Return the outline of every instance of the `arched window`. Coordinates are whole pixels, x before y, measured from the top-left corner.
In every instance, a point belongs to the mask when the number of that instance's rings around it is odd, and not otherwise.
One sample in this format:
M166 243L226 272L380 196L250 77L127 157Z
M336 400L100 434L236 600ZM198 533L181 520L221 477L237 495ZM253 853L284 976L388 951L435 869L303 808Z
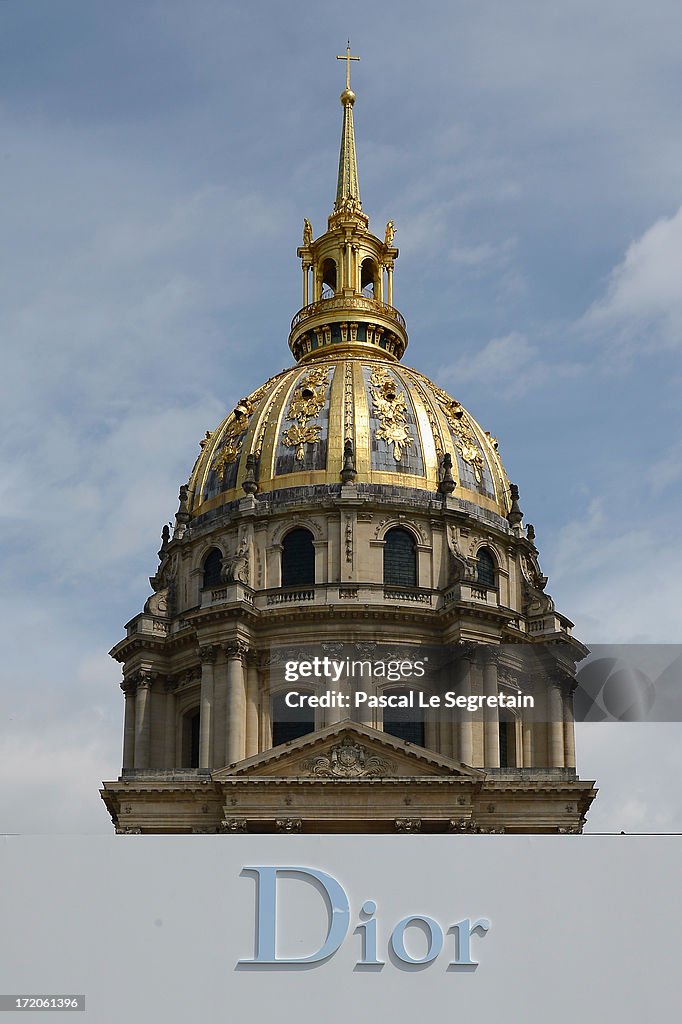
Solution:
M490 587L494 587L496 583L496 564L490 552L485 548L481 548L478 553L477 560L477 582L483 586Z
M331 258L326 258L322 265L322 298L330 297L336 292L337 286L337 273L336 262Z
M383 714L383 731L405 741L424 747L425 743L425 731L423 715L423 711L414 708L392 707L386 707ZM397 688L382 691L387 696L397 696L406 695L408 691Z
M361 291L368 297L377 297L377 273L375 261L371 257L367 257L362 261L361 268Z
M200 710L197 707L184 714L182 722L182 767L195 768L199 767Z
M315 727L314 714L309 707L299 708L288 707L286 703L286 693L275 695L272 699L271 713L272 717L272 741L273 747L314 731ZM302 695L313 691L298 690Z
M291 587L315 585L315 552L312 533L304 528L296 528L288 533L283 540L281 568L281 587Z
M203 588L219 585L221 581L222 552L218 549L213 547L209 552L204 561L203 572Z
M417 556L415 540L412 534L406 530L398 527L389 530L385 536L384 557L384 585L410 587L417 587Z

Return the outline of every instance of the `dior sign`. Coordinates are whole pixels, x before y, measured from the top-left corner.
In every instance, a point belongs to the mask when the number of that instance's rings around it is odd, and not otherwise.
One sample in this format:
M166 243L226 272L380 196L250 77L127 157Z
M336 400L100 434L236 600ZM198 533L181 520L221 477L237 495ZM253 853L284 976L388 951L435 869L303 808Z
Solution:
M255 875L257 885L255 958L239 960L239 966L285 966L322 964L336 954L346 939L351 921L351 911L349 897L342 884L330 874L315 868L295 866L245 866L241 874ZM362 955L357 961L357 966L382 967L387 962L379 957L380 943L386 941L386 953L396 966L404 968L430 966L443 952L447 937L451 937L447 965L451 967L474 968L479 964L472 956L472 938L476 935L483 937L491 926L487 918L466 918L444 927L432 917L421 913L410 914L397 921L388 934L381 928L377 904L372 898L362 902L354 934L359 934ZM294 877L309 883L326 903L328 914L326 933L319 936L318 949L305 955L293 957L277 956L277 933L283 928L278 916L277 888L279 878ZM425 946L417 956L415 945Z

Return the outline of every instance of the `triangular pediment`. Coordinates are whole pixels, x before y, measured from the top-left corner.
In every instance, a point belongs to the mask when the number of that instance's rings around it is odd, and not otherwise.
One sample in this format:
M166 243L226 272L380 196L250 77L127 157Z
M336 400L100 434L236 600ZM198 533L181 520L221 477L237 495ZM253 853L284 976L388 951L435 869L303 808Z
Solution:
M434 752L407 742L367 726L349 721L344 721L313 732L232 765L213 772L211 777L216 781L245 777L333 779L368 780L385 777L402 778L429 777L459 777L472 780L483 780L485 772L461 764Z

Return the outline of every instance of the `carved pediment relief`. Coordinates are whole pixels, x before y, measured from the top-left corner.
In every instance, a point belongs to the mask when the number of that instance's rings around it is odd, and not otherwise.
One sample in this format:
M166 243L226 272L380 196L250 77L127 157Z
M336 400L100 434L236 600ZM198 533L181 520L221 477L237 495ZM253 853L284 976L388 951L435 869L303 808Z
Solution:
M387 758L378 756L366 747L353 741L349 738L326 751L317 754L301 763L301 768L313 776L329 778L373 778L393 774L394 770L394 762Z
M484 773L462 765L434 752L413 745L370 727L346 721L311 733L235 764L213 772L213 780L254 777L356 780L374 780L385 777L402 778L437 776L483 777Z

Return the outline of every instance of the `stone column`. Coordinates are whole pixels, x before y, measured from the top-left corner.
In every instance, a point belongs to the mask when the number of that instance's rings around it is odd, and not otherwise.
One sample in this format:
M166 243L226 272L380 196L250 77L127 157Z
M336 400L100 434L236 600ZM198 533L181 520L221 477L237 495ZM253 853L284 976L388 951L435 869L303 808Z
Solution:
M524 718L522 721L522 767L526 768L533 767L533 735L531 722Z
M441 708L434 713L438 715L437 723L438 729L438 749L441 754L446 757L453 757L452 740L453 742L453 721L451 709Z
M473 766L473 723L472 714L466 709L457 709L455 713L459 716L457 723L457 756L460 762L469 766ZM471 668L475 655L472 645L462 645L460 656L460 673L457 688L457 694L468 698L471 694Z
M167 770L173 770L176 766L176 699L175 695L176 681L170 677L166 682L165 687L166 694L165 725L164 762L163 767Z
M212 765L212 723L214 700L214 664L218 649L216 645L208 645L200 648L201 668L200 715L199 762L199 769L210 769Z
M499 726L499 709L495 707L484 707L484 767L495 768L500 767ZM486 650L483 655L484 693L486 697L498 697L498 664L499 652Z
M576 765L575 742L574 717L573 710L573 694L569 691L564 698L564 763L565 767L575 769Z
M226 762L229 765L244 759L246 750L246 699L244 669L244 660L247 650L246 645L239 640L225 645L225 652L227 660L227 715Z
M260 752L272 748L272 741L271 703L270 686L270 677L269 662L264 658L261 664L261 698L259 742Z
M151 716L150 712L152 679L150 672L140 672L137 676L137 687L135 705L135 739L134 768L139 769L148 769L150 765Z
M424 728L424 742L426 748L433 751L437 751L439 747L439 734L440 736L439 722L435 719L433 711L426 710L421 712L423 716ZM439 713L444 714L443 708Z
M135 720L136 702L135 685L131 682L124 680L121 685L124 695L125 706L124 717L124 728L123 761L122 766L124 771L134 767L134 758L135 736L136 729Z
M259 752L259 654L252 649L248 654L247 659L246 711L246 734L245 757L251 757Z
M347 709L334 706L323 711L324 717L323 721L326 726L336 724L346 719L351 717L351 708ZM328 688L344 695L350 696L351 690L348 679L343 674L340 679L334 684L329 684Z
M550 767L564 767L564 733L563 696L560 680L551 677L548 681L548 695L547 699L548 715L548 751Z
M393 269L390 265L387 269L387 287L386 302L389 306L393 306Z

